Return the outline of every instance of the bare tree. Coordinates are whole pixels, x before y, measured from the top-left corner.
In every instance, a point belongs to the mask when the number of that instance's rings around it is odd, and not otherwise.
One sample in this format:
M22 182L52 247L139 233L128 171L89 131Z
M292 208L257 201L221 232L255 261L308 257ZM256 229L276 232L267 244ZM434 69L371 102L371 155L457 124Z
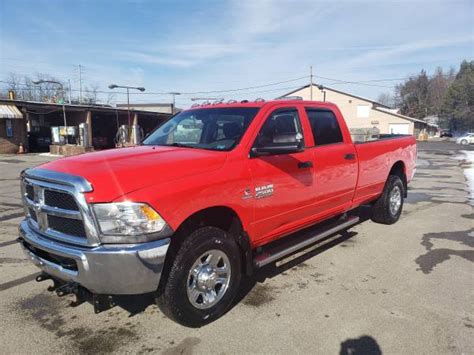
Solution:
M7 82L7 91L13 91L17 97L23 99L21 96L22 94L21 87L22 89L22 78L18 75L14 73L10 72L7 77L5 81Z
M83 103L90 104L96 104L98 101L98 96L99 86L96 84L94 84L84 89L85 94L83 97Z
M34 89L37 94L36 98L39 101L56 103L62 101L66 101L66 89L67 87L65 82L51 75L42 73L37 73L34 81L36 81L47 81L43 83L38 85L33 84L35 88ZM28 81L33 81L28 78ZM60 85L56 84L60 82Z
M428 103L430 107L430 111L434 114L439 115L445 96L449 86L454 79L454 74L450 80L451 75L444 75L442 68L438 67L434 75L429 83L428 90Z
M116 100L116 94L114 93L109 93L107 97L106 104L108 105L112 105Z
M9 73L5 81L7 82L7 91L13 91L17 99L33 101L52 102L58 102L65 99L65 83L55 77L48 74L41 73L37 73L34 79L29 76L20 76L14 73ZM34 84L34 81L48 81L41 84ZM61 83L59 85L53 82Z
M390 92L380 93L377 99L377 102L392 108L395 106L395 99L394 97Z

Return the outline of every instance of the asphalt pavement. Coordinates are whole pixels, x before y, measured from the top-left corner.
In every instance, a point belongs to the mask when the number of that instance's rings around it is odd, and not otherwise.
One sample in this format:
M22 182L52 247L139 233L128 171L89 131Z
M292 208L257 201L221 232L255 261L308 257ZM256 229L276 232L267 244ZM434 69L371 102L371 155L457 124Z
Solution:
M0 156L0 317L1 321L0 354L45 353L99 353L116 352L180 354L239 353L386 354L474 354L474 212L464 171L473 166L463 158L462 149L474 149L447 142L419 143L419 157L416 177L410 186L403 214L399 222L391 226L379 225L367 220L308 254L279 267L271 267L243 284L239 300L225 316L211 324L198 329L185 328L167 319L154 304L151 295L120 298L116 307L96 315L90 303L71 308L72 297L59 298L47 290L50 281L39 283L33 281L38 271L23 255L15 241L18 224L22 218L18 177L21 170L55 158L36 155Z

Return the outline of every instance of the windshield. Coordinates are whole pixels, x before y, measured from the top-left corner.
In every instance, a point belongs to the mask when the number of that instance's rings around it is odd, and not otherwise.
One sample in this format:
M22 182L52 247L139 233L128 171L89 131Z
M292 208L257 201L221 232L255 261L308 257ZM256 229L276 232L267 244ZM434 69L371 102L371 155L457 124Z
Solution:
M160 126L148 137L143 142L144 145L154 145L177 146L226 151L234 148L239 142L249 125L256 115L259 109L255 107L231 107L227 108L212 108L191 110L182 112L173 117Z

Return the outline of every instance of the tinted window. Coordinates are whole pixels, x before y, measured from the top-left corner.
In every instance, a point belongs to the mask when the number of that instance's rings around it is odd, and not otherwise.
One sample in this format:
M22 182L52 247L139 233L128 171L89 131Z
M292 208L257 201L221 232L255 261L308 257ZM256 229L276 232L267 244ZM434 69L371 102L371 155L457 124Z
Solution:
M155 145L178 146L216 150L229 150L235 147L256 115L259 109L250 107L244 108L228 107L230 108L207 108L185 111L182 112L173 117L158 128L147 138L143 142L144 145Z
M303 142L303 136L301 132L301 127L299 117L296 109L281 109L272 113L267 119L261 129L257 137L255 144L256 147L270 146L274 145L275 146L287 143L293 143L299 141Z
M329 110L323 110L306 108L306 112L311 125L312 131L314 138L316 146L338 143L343 141L342 134L337 120L333 112Z

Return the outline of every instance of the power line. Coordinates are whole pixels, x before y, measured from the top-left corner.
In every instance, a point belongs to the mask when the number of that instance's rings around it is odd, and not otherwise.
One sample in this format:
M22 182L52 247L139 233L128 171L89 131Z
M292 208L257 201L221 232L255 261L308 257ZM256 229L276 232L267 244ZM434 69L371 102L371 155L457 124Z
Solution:
M401 78L375 79L351 81L321 76L311 75L308 75L300 77L266 84L237 88L216 90L185 92L180 92L182 95L187 96L205 94L218 94L242 92L248 92L249 94L253 94L278 91L282 90L298 88L299 87L283 87L269 90L257 91L251 91L255 89L264 88L307 79L311 82L311 78L314 77L330 81L329 85L335 85L348 84L368 86L393 89L394 86L381 85L377 84L371 84L374 82L380 82L395 81L408 80L416 76ZM82 79L83 69L82 65L79 65L79 79L80 89L70 89L74 92L79 92L81 98L83 92L100 94L115 95L126 95L126 92L116 91L113 92L109 91L82 89ZM129 94L131 95L144 95L165 96L169 96L169 91L158 91L154 92L135 92ZM15 83L15 85L31 88L30 84L22 83ZM12 84L12 82L0 80L0 83ZM450 76L448 73L442 76Z
M308 76L303 76L305 77L301 77L272 83L260 85L241 88L222 90L199 91L191 92L180 92L181 95L190 95L212 93L223 93L230 92L247 91L255 89L273 86L296 81L308 78ZM129 95L169 95L169 92L134 92ZM102 91L98 90L93 92L97 93L112 94L127 94L126 92L118 91ZM19 83L14 84L16 85L29 87L29 84ZM12 84L11 82L0 80L0 82L8 84ZM73 89L71 91L79 92L82 90Z
M358 81L349 81L332 78L325 77L321 76L314 76L321 79L323 79L333 81L334 81L341 84L353 84L369 86L378 87L389 88L393 88L393 86L389 86L374 84L369 84L364 82ZM333 83L330 84L333 85Z
M304 76L302 77L296 78L283 81L276 82L262 85L253 86L241 88L232 89L218 90L200 91L192 92L182 92L182 94L189 95L201 94L218 93L232 92L241 91L247 91L252 89L256 89L266 87L278 85L285 83L293 82L308 78L308 76Z

